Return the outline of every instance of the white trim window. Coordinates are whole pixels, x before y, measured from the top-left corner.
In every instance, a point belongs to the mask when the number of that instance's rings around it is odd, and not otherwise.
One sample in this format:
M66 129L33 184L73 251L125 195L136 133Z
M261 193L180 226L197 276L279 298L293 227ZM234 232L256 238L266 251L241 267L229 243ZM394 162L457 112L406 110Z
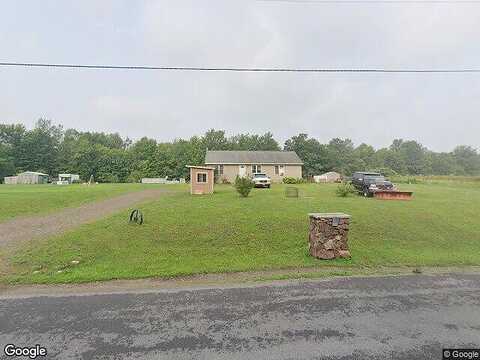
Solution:
M224 173L224 165L222 164L220 165L216 165L216 168L218 175L223 175Z
M262 172L261 169L261 165L255 164L253 165L252 166L252 174L260 173Z
M197 173L197 183L207 183L207 173L199 173L201 172Z

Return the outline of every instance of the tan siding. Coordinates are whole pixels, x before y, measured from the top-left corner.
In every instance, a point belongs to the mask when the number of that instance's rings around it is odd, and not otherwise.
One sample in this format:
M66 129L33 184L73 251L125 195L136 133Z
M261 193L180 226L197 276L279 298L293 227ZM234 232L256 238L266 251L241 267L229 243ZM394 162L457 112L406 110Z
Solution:
M202 169L198 168L190 168L191 194L206 194L213 193L214 179L214 174L213 170ZM206 172L207 176L207 183L197 183L197 174Z
M220 180L221 182L224 178L225 179L231 183L233 183L234 182L236 177L238 174L239 170L239 166L237 165L224 165L223 174L224 175L220 175Z
M273 182L277 183L282 181L284 177L302 178L302 165L284 165L284 174L282 177L280 174L276 175L275 172L275 165L261 165L261 171L271 178ZM236 177L239 173L239 165L224 165L223 174L219 176L220 182L225 179L232 183L234 182ZM252 164L246 164L246 176L252 176ZM215 165L209 164L209 166L215 167Z
M300 178L302 177L302 166L298 165L287 165L286 167L285 176L289 177Z

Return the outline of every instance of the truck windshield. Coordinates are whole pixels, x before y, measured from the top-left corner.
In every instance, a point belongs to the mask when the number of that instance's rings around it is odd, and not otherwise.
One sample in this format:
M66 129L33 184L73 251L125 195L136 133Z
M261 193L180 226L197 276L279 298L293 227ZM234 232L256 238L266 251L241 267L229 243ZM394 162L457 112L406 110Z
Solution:
M385 181L385 177L383 176L365 176L365 182L372 183L380 183Z

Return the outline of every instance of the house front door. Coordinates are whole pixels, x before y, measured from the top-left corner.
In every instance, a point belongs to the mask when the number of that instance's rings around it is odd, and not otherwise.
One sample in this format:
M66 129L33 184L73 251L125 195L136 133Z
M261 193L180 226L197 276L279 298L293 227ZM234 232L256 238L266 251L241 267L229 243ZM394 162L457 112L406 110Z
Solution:
M241 177L245 177L246 173L246 166L244 165L239 165L239 176Z

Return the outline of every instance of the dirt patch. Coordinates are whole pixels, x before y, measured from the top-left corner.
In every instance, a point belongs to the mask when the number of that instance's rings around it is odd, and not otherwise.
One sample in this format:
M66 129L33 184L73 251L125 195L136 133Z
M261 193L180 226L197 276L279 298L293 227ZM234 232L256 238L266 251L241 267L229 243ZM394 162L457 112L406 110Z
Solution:
M169 192L167 189L150 189L146 190L129 193L113 198L83 205L79 207L66 209L52 214L41 216L33 216L16 218L9 221L0 223L0 246L3 250L10 249L30 240L56 235L84 224L89 223L108 216L120 210L128 208L136 204L147 201L156 199L162 195Z

